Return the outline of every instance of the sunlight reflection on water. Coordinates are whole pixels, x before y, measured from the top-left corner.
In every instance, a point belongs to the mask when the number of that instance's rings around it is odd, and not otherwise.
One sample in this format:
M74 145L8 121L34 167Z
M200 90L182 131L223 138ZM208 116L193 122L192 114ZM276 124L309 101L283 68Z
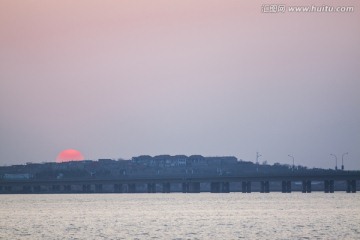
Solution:
M331 194L317 193L306 194L298 193L285 194L279 193L262 194L258 193L244 194L240 193L220 194L212 194L208 193L194 194L170 193L172 194L86 194L52 195L0 195L0 239L158 239L360 239L360 195L340 193Z

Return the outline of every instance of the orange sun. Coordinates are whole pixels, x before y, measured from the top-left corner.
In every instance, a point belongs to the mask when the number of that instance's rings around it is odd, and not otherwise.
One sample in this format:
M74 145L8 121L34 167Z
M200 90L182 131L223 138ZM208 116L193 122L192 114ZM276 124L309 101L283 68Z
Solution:
M84 159L83 155L79 151L72 149L66 149L68 150L63 150L63 151L59 153L56 159L56 162L59 163L73 161L80 161L84 160Z

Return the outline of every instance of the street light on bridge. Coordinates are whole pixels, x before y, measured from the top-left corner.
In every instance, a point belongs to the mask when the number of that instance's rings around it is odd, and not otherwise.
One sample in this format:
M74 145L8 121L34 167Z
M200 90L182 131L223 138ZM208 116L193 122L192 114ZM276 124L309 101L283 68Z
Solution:
M330 155L335 157L335 170L337 170L337 156L334 154L330 154Z
M263 156L258 152L256 152L256 164L260 164L259 163L258 161L259 157Z
M258 161L259 157L263 156L258 152L256 152L256 170L258 173L258 168L259 162Z
M289 154L288 156L292 158L293 162L292 169L293 172L294 170L294 157L293 156Z
M343 153L342 156L342 163L341 170L344 170L344 155L347 155L349 153L347 152L345 153Z

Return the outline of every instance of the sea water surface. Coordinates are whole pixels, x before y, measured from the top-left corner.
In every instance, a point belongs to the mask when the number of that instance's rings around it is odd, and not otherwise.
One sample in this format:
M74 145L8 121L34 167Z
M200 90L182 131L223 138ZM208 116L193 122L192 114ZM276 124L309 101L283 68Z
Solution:
M360 239L360 194L333 193L335 194L315 193L308 194L298 193L285 194L279 193L262 194L258 193L244 194L240 193L220 194L201 193L195 194L172 193L170 194L64 194L18 195L0 195L0 239Z

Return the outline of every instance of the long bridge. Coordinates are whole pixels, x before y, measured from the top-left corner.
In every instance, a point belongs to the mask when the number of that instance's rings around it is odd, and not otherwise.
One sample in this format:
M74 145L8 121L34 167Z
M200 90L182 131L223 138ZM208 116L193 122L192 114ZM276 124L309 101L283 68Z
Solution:
M272 191L280 191L284 193L289 193L293 191L300 191L304 193L310 193L315 190L327 193L332 193L336 191L345 191L348 193L356 193L357 189L357 184L360 180L360 171L340 171L338 172L320 172L314 173L310 172L298 173L294 172L279 174L269 174L261 173L230 175L191 175L193 174L166 176L162 175L142 176L121 176L117 178L89 178L37 179L22 179L16 180L4 179L0 179L0 194L27 193L130 193L145 192L152 193L159 192L168 193L172 192L195 193L205 192L220 193L238 192L249 193L256 191L263 193L268 193ZM316 189L312 186L316 185Z

